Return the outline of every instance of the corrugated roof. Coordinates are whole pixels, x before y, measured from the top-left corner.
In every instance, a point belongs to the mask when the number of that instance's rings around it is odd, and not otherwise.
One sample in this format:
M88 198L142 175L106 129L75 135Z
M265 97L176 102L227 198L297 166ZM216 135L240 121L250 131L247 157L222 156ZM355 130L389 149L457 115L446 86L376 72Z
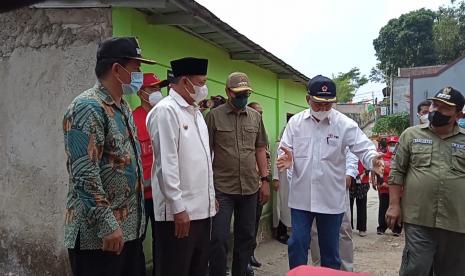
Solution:
M220 19L214 14L206 8L193 0L136 0L132 1L122 0L84 0L80 1L70 0L64 0L62 1L48 1L41 4L35 5L35 7L60 8L85 7L130 7L138 9L148 15L148 22L151 24L168 25L174 26L219 47L229 53L231 59L236 60L243 60L254 64L277 74L278 78L283 79L290 79L303 84L307 84L309 78L242 34Z

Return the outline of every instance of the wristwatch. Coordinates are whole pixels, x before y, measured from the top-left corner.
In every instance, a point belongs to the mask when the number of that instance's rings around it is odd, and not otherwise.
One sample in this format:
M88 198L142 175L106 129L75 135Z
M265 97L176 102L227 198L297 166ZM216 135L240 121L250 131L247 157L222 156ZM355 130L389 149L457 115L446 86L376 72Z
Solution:
M270 182L269 179L271 177L267 176L264 176L260 178L261 183L262 182L267 181L265 182Z

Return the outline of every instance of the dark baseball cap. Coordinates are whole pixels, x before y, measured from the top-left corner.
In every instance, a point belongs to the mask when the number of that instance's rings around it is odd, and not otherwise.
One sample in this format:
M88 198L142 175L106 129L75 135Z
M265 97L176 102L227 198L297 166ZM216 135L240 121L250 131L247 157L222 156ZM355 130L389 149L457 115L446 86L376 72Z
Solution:
M104 41L100 43L97 52L97 61L104 59L117 58L123 58L137 60L143 63L150 64L155 64L156 62L152 60L146 59L142 57L141 52L138 41L135 37L115 37Z
M329 103L336 102L337 98L336 97L336 86L334 82L330 79L326 77L321 75L317 75L309 81L307 87L308 93L311 97L313 101L318 102Z
M451 106L455 106L459 109L462 110L465 104L465 99L462 93L452 87L449 86L444 88L437 92L435 96L427 100L435 100L440 101L446 104Z

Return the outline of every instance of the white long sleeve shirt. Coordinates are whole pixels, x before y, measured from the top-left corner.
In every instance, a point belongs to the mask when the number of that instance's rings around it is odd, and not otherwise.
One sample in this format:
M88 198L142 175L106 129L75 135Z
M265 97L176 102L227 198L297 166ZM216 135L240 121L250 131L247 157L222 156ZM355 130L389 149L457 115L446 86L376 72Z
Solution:
M352 153L348 150L347 149L346 160L346 175L356 178L359 172L358 169L358 160L357 156Z
M159 183L152 187L155 221L173 221L173 215L186 210L191 220L205 219L215 215L215 196L213 180L212 162L210 152L208 131L203 117L198 108L188 104L177 92L171 89L169 95L162 100L149 112L146 122L154 150L154 162L152 170L152 183Z
M346 163L346 154L347 148L360 159L367 168L372 168L372 160L377 154L375 147L354 121L333 108L329 117L319 122L312 117L309 108L293 116L288 123L281 141L281 145L290 149L293 153L293 165L291 169L289 204L290 208L326 214L338 214L346 212L346 192L345 177L347 172Z

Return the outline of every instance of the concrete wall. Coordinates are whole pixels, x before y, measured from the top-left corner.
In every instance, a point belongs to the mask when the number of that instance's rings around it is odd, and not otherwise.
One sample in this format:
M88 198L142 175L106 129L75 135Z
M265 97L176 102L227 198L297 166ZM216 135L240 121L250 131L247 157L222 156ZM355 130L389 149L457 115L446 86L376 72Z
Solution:
M438 91L446 86L451 86L457 89L463 93L465 93L465 82L464 78L465 74L465 57L438 75L437 76L417 78L413 78L412 89L413 99L413 103L412 107L415 111L419 103L427 98L434 96ZM418 120L417 116L410 116L414 124L418 124ZM417 113L413 111L411 115L415 114Z
M360 114L366 112L367 112L367 104L337 104L333 107L337 110L343 113L349 113Z
M409 100L410 96L410 78L393 78L393 82L392 105L392 113L410 112L410 104Z
M111 9L50 10L25 8L14 12L0 14L0 89L1 93L0 110L0 275L66 275L68 268L67 255L63 245L63 232L64 212L67 189L67 176L61 123L64 110L74 97L95 83L94 68L97 43L107 37L111 36Z

